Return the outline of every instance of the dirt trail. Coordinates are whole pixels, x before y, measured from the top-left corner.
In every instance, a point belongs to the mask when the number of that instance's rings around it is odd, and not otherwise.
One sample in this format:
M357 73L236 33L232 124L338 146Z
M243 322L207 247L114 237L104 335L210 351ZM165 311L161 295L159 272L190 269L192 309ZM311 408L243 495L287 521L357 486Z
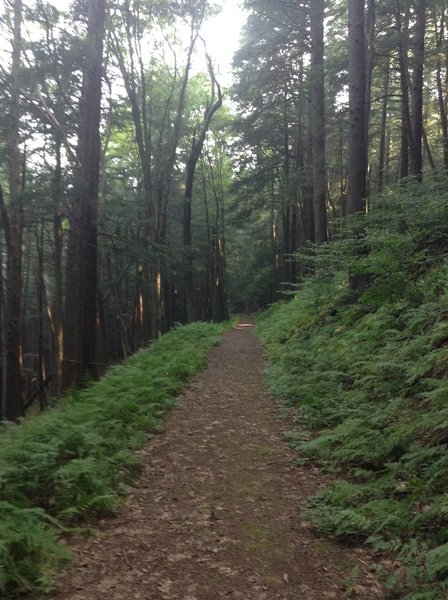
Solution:
M181 406L168 419L166 432L152 439L145 451L148 461L126 504L115 518L100 522L98 533L87 539L73 542L77 559L69 571L59 578L53 598L59 600L204 600L227 599L258 600L304 600L341 599L349 597L379 600L383 594L368 571L364 555L358 551L342 550L315 536L300 514L300 504L320 486L319 476L313 468L299 469L295 466L295 455L282 441L284 424L279 417L277 407L263 387L261 373L263 366L262 352L249 323L243 323L224 335L223 343L212 351L208 368L183 392ZM347 579L355 566L362 571L354 586Z

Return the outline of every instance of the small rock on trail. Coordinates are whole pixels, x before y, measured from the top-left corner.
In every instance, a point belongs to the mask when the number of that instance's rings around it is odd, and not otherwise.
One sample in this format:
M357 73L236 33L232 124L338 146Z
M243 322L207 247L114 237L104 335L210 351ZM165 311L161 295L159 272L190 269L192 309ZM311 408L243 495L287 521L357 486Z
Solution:
M217 599L266 600L317 600L353 598L378 600L384 597L361 551L342 549L315 535L299 511L304 501L323 484L318 473L313 467L296 468L295 453L285 445L281 434L285 424L279 417L277 406L264 388L262 379L263 355L249 319L225 334L222 344L211 352L207 369L189 385L182 395L180 406L169 416L165 433L153 438L145 450L146 464L127 501L116 517L100 522L97 532L88 539L71 540L76 556L74 564L57 581L53 600L213 600ZM349 577L355 567L360 577Z

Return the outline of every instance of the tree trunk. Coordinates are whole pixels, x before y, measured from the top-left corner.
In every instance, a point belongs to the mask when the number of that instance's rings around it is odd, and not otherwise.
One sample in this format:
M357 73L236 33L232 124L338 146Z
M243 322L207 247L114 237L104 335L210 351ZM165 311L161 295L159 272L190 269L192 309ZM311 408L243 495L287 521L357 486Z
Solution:
M2 191L0 188L0 199L7 252L6 279L5 332L6 356L6 378L5 415L8 420L15 421L24 414L22 370L23 366L22 347L22 255L23 213L21 168L20 137L20 88L22 0L14 0L13 41L10 93L9 118L9 207L6 206Z
M409 176L409 156L411 149L414 145L413 136L413 131L410 112L409 89L408 51L409 41L409 14L405 13L402 17L402 8L400 0L395 0L394 9L396 26L399 38L398 41L398 58L400 77L401 101L401 136L400 159L400 180Z
M442 72L442 59L445 42L445 28L446 8L443 7L440 19L440 29L439 31L437 17L435 21L435 29L437 45L436 79L437 85L437 92L439 107L443 147L443 156L444 168L448 170L448 108L447 104L448 100L447 95L447 90L443 83Z
M366 81L365 122L367 153L367 161L370 165L369 156L369 136L371 112L371 100L373 73L375 65L375 42L376 20L376 4L377 0L367 0L365 25L366 45ZM366 188L366 196L370 197L371 177L371 170L369 167Z
M283 92L282 112L283 116L283 169L282 173L283 177L282 194L282 241L283 245L282 252L282 281L291 283L290 274L291 246L290 232L291 218L291 168L290 147L288 93L288 88L285 80Z
M324 10L325 4L324 0L312 0L311 5L311 43L312 47L311 60L311 85L312 123L312 153L313 175L313 197L315 232L315 240L318 244L326 242L328 238L327 226L326 195L325 126L325 90L324 67Z
M186 171L185 192L184 196L183 209L182 229L183 233L183 288L182 292L184 299L184 318L185 322L189 322L199 319L198 309L198 304L194 288L191 221L192 211L193 190L196 167L202 151L207 133L214 115L222 105L223 98L221 88L215 77L209 57L207 56L212 88L211 97L197 138L193 138L191 150L187 160Z
M349 124L348 147L348 172L347 209L348 213L365 212L367 165L366 112L366 63L365 52L366 46L364 22L365 15L364 0L348 0L348 41L349 63Z
M100 130L103 43L105 23L105 0L91 0L88 11L88 24L82 94L80 112L80 122L78 144L78 156L80 164L76 177L74 200L72 208L68 247L66 289L63 384L64 388L81 382L82 378L87 375L94 378L98 377L97 352L97 220L100 160Z
M226 257L225 230L225 219L224 194L222 184L222 173L219 169L218 177L218 181L212 176L212 183L215 202L215 217L214 232L212 237L213 241L214 271L215 276L212 282L213 298L213 302L212 319L217 322L222 322L229 318L227 298L227 280ZM222 161L222 156L218 159ZM213 171L210 165L212 175Z
M44 270L44 226L42 223L40 233L36 229L36 246L38 257L38 272L36 275L36 284L38 304L38 320L37 343L37 356L38 362L37 366L38 398L41 411L47 407L47 392L46 388L47 374L44 347L44 313L46 305L46 294Z
M306 242L315 242L315 226L312 179L312 166L313 162L312 155L311 115L307 115L307 120L308 124L307 131L308 135L304 136L305 148L304 166L303 170L305 183L303 187L303 225Z
M388 58L386 66L386 69L384 77L383 101L381 113L380 138L380 142L378 166L378 175L377 188L379 193L383 192L385 171L386 152L387 130L388 97L389 93L390 75L390 62Z
M54 337L54 391L56 395L60 394L61 390L63 359L63 237L62 214L62 179L61 156L61 140L56 133L56 164L53 181L53 204L54 202L53 225L54 255L54 277L55 281L54 302L54 329L53 333Z
M412 91L412 138L413 143L411 149L411 175L418 181L422 181L423 161L423 154L422 150L423 144L423 82L425 47L426 11L426 0L415 0L415 20L413 66Z

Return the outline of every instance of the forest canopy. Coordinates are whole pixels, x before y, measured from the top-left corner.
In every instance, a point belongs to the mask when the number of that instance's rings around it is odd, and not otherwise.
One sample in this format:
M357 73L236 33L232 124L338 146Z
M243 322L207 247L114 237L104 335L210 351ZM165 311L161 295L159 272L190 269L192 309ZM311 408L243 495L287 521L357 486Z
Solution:
M257 322L271 364L267 376L272 392L298 417L287 439L301 456L339 480L311 500L308 513L314 527L340 541L367 545L374 553L392 553L397 560L378 569L394 597L422 600L446 598L448 553L446 376L447 340L448 9L446 0L124 0L3 0L0 22L0 505L0 593L45 592L51 587L50 571L68 558L58 540L65 525L92 515L113 513L140 463L135 453L160 426L178 391L203 366L208 349L217 343L231 313L269 308ZM224 40L235 40L238 22L244 22L229 74L224 72L207 26L214 19Z
M349 214L374 210L378 195L407 178L418 184L431 172L444 173L448 167L447 66L447 10L444 0L292 1L247 0L235 5L235 14L247 16L233 64L233 84L220 70L204 39L204 29L223 7L207 0L139 0L74 2L64 5L41 1L4 0L2 18L0 196L2 230L0 272L2 388L2 417L15 421L30 406L89 378L97 378L107 365L130 355L178 322L227 319L228 310L252 310L266 305L297 286L312 267L304 255L312 256L313 247L337 238L341 220Z

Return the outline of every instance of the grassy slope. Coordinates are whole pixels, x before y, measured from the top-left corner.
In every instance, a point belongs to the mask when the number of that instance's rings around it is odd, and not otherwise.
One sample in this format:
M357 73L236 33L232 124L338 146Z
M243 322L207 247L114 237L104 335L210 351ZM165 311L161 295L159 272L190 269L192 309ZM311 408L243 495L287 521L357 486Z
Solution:
M287 405L299 407L306 426L305 431L293 431L287 434L303 460L314 460L337 476L333 486L311 501L310 510L318 529L344 541L369 544L380 552L389 553L396 560L392 574L386 575L392 597L425 600L448 597L448 206L447 186L433 181L421 190L417 185L393 194L366 221L366 238L361 242L353 232L345 232L344 239L321 250L314 262L317 276L306 281L292 301L275 305L258 320L258 331L267 348L271 363L268 376L272 389ZM364 294L356 295L347 291L348 271L371 281Z
M175 397L188 380L204 366L208 349L218 342L222 327L201 322L173 330L147 349L141 351L122 364L111 368L102 380L62 401L58 406L36 417L27 419L20 426L12 426L0 436L0 597L22 597L25 591L44 591L51 586L51 569L69 560L69 554L58 538L63 527L93 516L113 513L139 467L138 449L144 445L150 433L162 429L165 412L176 404Z

